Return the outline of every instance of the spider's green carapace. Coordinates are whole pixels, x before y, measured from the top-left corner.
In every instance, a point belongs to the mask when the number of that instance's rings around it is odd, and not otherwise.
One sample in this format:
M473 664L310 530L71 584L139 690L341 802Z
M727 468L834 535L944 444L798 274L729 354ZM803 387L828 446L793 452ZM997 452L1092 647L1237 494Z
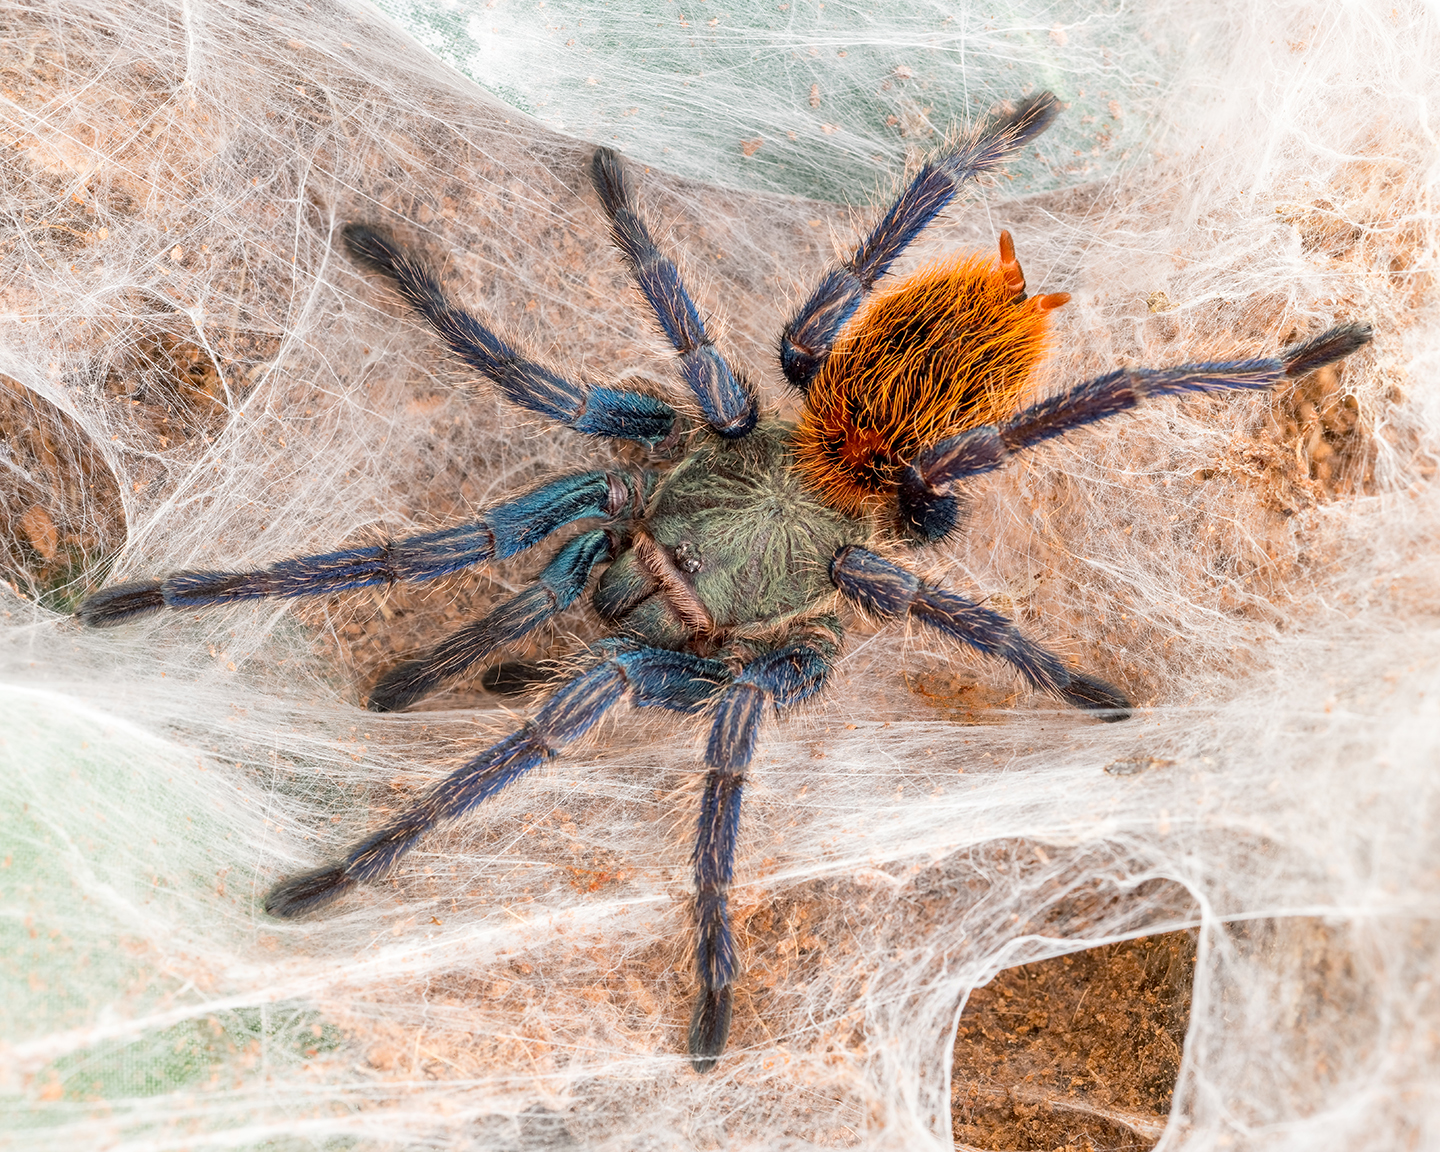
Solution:
M788 423L762 418L750 434L736 441L710 436L662 479L646 514L640 538L601 575L593 600L602 617L643 642L670 648L709 642L718 648L749 636L764 641L822 610L833 612L837 592L829 572L831 560L844 545L865 543L873 534L864 519L844 515L825 504L797 470L791 445L794 428Z

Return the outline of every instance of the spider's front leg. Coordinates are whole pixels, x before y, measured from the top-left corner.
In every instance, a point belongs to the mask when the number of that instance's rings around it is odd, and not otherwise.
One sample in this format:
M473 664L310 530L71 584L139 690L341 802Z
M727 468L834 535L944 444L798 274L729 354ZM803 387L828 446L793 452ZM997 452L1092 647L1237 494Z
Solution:
M619 541L618 529L604 528L581 534L564 545L534 583L478 621L451 634L424 656L400 665L382 677L370 694L367 706L371 711L384 712L400 710L436 688L442 681L458 677L496 649L515 642L569 606L583 593L596 566L614 559Z
M557 688L531 720L432 787L383 827L352 846L341 861L301 874L277 885L265 898L265 911L285 919L323 908L358 883L381 877L436 824L462 815L587 732L614 705L627 695L634 707L657 706L690 713L705 705L731 676L724 663L676 651L611 643L604 658Z
M731 885L745 771L752 759L760 722L768 704L778 710L809 697L823 686L839 647L840 625L834 617L820 618L796 630L787 641L749 660L720 696L706 751L707 772L693 860L695 869L696 964L701 987L693 1011L687 1044L694 1069L703 1073L714 1067L725 1047L731 1021L734 981L740 971L728 916L728 890Z

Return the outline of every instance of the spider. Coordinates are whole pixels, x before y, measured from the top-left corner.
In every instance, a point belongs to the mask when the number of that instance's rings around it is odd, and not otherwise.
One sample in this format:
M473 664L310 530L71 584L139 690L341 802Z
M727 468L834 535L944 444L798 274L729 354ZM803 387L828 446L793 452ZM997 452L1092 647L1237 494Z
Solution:
M257 598L318 596L398 581L422 581L516 554L581 521L594 525L571 536L525 591L381 678L367 701L374 711L398 710L521 638L577 600L603 565L591 602L614 635L594 646L519 729L480 753L332 862L277 884L264 901L270 916L292 918L327 906L356 884L383 876L432 826L465 813L588 732L618 702L710 716L705 778L693 853L696 996L687 1039L695 1070L713 1069L726 1045L740 964L727 910L746 773L764 715L792 708L821 690L842 646L842 603L881 618L908 617L1009 664L1033 687L1105 721L1125 720L1133 706L1120 690L1066 663L992 608L921 580L895 558L957 532L960 488L1014 455L1160 396L1234 389L1267 390L1353 353L1372 338L1365 324L1340 325L1269 358L1115 370L1023 408L1018 404L1046 347L1050 315L1069 295L1030 296L1008 232L1000 232L998 262L974 255L942 259L895 283L885 279L894 262L966 183L990 173L1049 126L1060 106L1048 91L1025 99L929 158L851 255L827 271L781 331L778 366L805 403L797 425L761 411L754 386L731 367L714 343L672 260L653 240L620 157L604 147L594 153L590 174L616 245L676 355L700 425L686 441L675 409L653 396L608 385L576 383L537 363L451 300L430 268L382 229L352 222L342 241L358 265L384 276L454 351L518 405L590 436L639 442L655 465L572 472L482 511L468 523L387 543L289 559L250 572L186 571L100 590L76 609L84 625L111 625L164 607L188 609Z

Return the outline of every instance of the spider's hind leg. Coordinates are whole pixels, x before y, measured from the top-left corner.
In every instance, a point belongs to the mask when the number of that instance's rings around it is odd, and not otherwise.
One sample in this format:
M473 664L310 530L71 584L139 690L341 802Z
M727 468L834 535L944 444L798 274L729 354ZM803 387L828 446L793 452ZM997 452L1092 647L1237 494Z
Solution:
M964 184L998 168L1006 160L1049 127L1061 105L1051 92L1041 92L1023 101L1009 115L1001 115L960 143L931 157L891 205L882 219L846 260L829 270L786 325L780 338L779 357L782 370L792 386L806 393L828 358L841 331L891 265L949 203Z
M1079 428L1116 416L1139 405L1144 400L1167 396L1237 390L1266 391L1345 358L1371 342L1373 332L1368 324L1347 322L1282 351L1279 356L1238 361L1194 363L1167 369L1130 368L1113 371L1026 407L1002 423L977 426L921 449L903 472L898 497L901 520L920 541L934 542L954 530L953 516L947 517L947 501L953 500L950 487L958 481L996 470L1011 456ZM1050 298L1035 297L1033 305Z

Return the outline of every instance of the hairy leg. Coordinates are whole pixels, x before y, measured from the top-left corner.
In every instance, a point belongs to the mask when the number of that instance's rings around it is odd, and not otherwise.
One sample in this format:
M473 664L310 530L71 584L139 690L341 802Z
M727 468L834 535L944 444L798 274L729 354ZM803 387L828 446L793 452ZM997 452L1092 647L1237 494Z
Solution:
M676 413L661 400L641 393L599 385L577 384L528 358L471 313L453 304L430 269L382 230L354 223L345 226L342 233L346 249L361 266L388 276L404 300L420 314L459 357L490 379L511 402L582 432L609 438L635 440L653 448L672 434Z
M679 355L681 376L697 400L708 425L721 436L731 439L746 435L755 425L759 409L753 389L734 373L714 345L673 261L658 248L637 208L622 162L613 150L602 148L594 154L591 177L612 228L612 238L629 265L637 284L655 314L663 332Z
M370 711L385 712L400 710L436 688L444 680L459 676L498 647L515 642L570 605L583 593L594 567L614 557L615 541L612 531L597 529L570 540L541 573L536 582L483 618L454 633L421 658L402 664L385 675L376 685L367 701Z
M667 650L637 647L615 647L593 667L579 673L555 690L533 719L442 780L383 827L352 846L341 860L279 883L266 897L265 910L282 919L305 914L327 905L356 884L382 876L434 826L464 814L532 768L557 755L563 747L584 735L616 702L628 695L633 706L658 706L687 713L702 707L730 676L724 663Z
M1008 661L1036 689L1050 694L1107 722L1128 719L1133 707L1121 692L1104 682L1067 666L1058 656L1028 638L1005 616L952 592L929 585L904 568L862 548L848 545L837 553L831 565L832 579L841 592L867 611L886 618L908 614L986 654Z
M1348 356L1372 340L1369 325L1347 324L1333 328L1274 357L1228 362L1197 363L1169 369L1122 369L1100 376L1022 410L1002 424L976 427L921 450L906 472L899 491L900 516L916 537L929 542L943 538L954 526L953 498L948 491L953 482L997 469L1012 455L1074 430L1135 408L1142 400L1172 395L1233 390L1268 390Z
M109 626L163 608L197 608L267 597L289 598L326 595L380 584L423 581L524 551L566 523L589 518L613 519L630 515L644 504L648 475L594 471L566 476L487 510L480 518L469 523L384 544L283 560L259 570L232 572L186 570L158 579L124 583L98 592L81 603L74 614L84 625Z
M1048 127L1060 109L1055 95L1044 91L1023 101L1012 113L997 118L950 149L930 158L888 209L884 217L847 260L828 271L784 329L780 343L780 364L790 384L804 392L819 372L845 323L851 318L873 286L916 237L946 207L964 184L994 170Z
M728 916L728 891L731 884L745 771L752 758L761 720L768 706L777 710L811 696L822 687L838 648L839 622L832 625L808 627L784 644L749 661L720 696L706 752L707 771L694 854L696 893L697 970L700 983L687 1042L693 1066L701 1073L714 1067L725 1047L731 1020L734 981L739 968Z

